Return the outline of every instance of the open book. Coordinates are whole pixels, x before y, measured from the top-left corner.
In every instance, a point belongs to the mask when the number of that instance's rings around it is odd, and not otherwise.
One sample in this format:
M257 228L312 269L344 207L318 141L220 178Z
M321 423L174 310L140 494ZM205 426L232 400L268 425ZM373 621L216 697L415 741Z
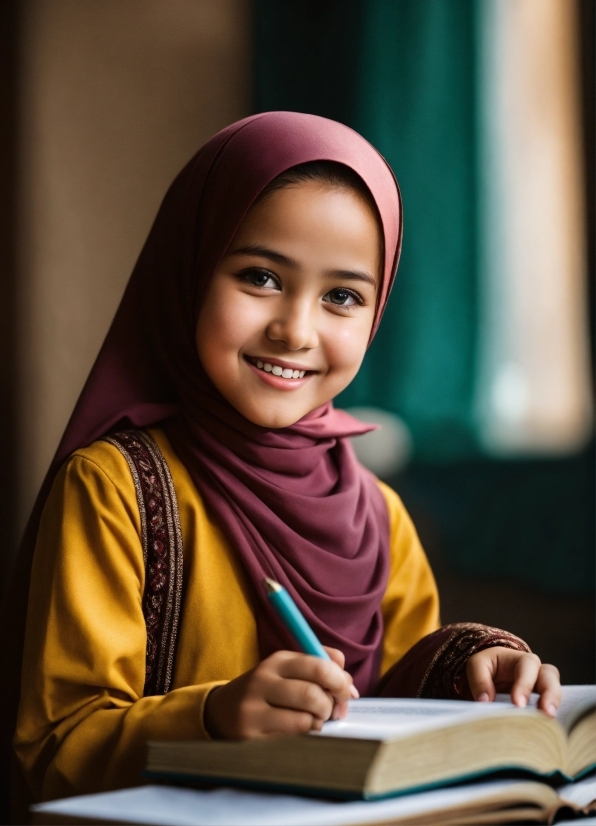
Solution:
M146 775L155 778L290 790L339 797L373 799L457 783L494 772L513 771L527 772L556 782L573 781L596 767L596 686L566 686L557 719L551 719L535 708L517 709L509 701L490 703L405 699L365 699L352 701L345 720L326 723L319 734L263 740L231 741L163 741L150 743Z
M162 786L147 786L46 802L33 807L33 824L74 824L99 823L134 824L146 826L303 826L310 823L319 826L384 826L388 824L414 826L455 826L528 822L550 823L555 815L562 810L572 816L593 811L592 803L596 798L596 777L554 790L545 784L524 780L496 780L374 801L331 801L280 794L262 793L222 788L208 791Z

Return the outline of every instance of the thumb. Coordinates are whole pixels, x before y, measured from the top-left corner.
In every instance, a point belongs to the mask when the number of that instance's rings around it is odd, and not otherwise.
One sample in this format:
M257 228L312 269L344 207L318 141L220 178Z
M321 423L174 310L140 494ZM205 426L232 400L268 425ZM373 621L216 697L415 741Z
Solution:
M496 691L493 680L495 669L495 662L491 652L491 648L473 655L469 658L466 667L466 675L470 692L473 700L483 702L493 701L496 695Z

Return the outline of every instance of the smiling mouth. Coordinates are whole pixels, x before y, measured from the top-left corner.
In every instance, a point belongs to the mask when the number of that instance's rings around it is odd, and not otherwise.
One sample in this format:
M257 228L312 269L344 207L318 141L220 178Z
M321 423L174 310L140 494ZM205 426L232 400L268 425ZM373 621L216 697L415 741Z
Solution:
M287 368L283 368L279 365L263 360L251 357L247 357L247 360L258 369L266 373L269 373L277 377L292 380L302 379L306 375L308 375L315 371L302 370Z

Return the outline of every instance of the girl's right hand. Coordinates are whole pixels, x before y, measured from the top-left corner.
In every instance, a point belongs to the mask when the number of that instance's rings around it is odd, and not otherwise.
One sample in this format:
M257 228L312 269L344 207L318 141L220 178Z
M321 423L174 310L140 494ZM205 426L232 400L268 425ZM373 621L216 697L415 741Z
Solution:
M359 696L350 674L343 670L345 657L338 649L326 648L331 660L289 651L278 651L263 661L254 669L227 683L212 690L207 699L204 712L205 728L214 739L233 739L260 738L275 735L303 734L312 730L319 731L326 720L343 718L347 712L348 700Z

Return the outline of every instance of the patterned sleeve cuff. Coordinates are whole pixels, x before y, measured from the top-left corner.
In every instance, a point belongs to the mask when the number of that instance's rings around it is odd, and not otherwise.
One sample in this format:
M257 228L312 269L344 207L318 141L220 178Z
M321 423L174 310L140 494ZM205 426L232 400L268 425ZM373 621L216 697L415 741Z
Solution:
M528 653L532 650L525 642L516 636L500 629L473 623L460 623L445 626L440 630L444 633L449 632L447 638L435 652L426 669L415 696L424 698L459 699L464 697L466 685L466 667L468 659L473 655L485 649L498 646Z

